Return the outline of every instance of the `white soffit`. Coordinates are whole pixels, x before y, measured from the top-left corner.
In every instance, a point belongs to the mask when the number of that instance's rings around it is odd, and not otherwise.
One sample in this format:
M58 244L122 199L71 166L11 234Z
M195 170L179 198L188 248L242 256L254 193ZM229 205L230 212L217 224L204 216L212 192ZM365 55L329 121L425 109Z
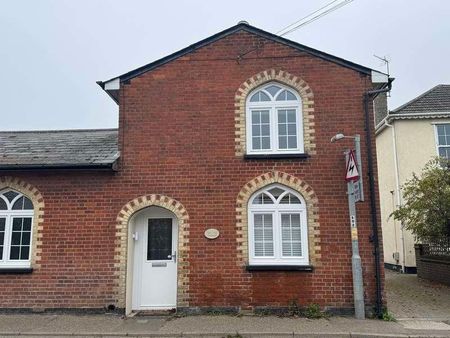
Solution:
M105 81L104 88L106 90L119 90L120 88L120 80L121 79L117 78L110 81L106 82Z
M388 75L383 73L372 70L371 73L371 79L372 83L387 83L388 81Z

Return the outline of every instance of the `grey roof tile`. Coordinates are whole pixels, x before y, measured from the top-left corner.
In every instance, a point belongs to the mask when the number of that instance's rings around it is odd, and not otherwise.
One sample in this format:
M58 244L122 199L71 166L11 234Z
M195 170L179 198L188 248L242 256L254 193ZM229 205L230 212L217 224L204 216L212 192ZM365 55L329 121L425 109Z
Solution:
M117 143L118 133L117 129L94 129L90 130L67 130L45 131L10 131L0 132L0 169L38 168L47 167L61 168L70 167L111 167L118 157L118 147Z
M403 114L418 113L423 114L441 112L450 112L450 85L446 84L441 84L436 86L401 106L390 112L392 114Z

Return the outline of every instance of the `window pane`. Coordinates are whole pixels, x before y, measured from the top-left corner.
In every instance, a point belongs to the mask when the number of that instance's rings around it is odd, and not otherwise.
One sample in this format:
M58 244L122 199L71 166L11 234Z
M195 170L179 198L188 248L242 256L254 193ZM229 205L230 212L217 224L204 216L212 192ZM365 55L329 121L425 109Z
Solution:
M252 124L260 124L261 120L260 122L260 111L252 111Z
M252 150L270 149L270 116L268 110L256 110L252 112Z
M260 132L261 130L260 125L252 125L252 136L260 136Z
M275 85L271 85L267 87L266 86L265 90L270 93L274 98L276 94L276 93L281 90L281 87Z
M12 231L11 245L20 245L21 239L21 232L19 231L14 231L13 233Z
M280 124L279 124L278 128L278 132L280 136L286 136L287 134L287 125L284 123Z
M23 231L30 231L31 229L31 218L24 218L23 221Z
M0 210L7 210L7 205L5 201L1 198L0 199Z
M297 137L295 136L289 136L288 139L288 147L289 149L296 148L297 148Z
M276 187L274 188L269 190L269 192L276 198L274 199L278 199L278 197L286 190Z
M291 123L287 125L287 133L290 135L296 135L296 124L292 123Z
M254 150L258 150L261 149L261 141L260 137L253 137L252 140L252 147Z
M450 147L439 147L439 155L440 157L444 157L448 159L450 159Z
M301 233L300 214L281 214L282 238L282 256L301 256L302 252L301 241Z
M284 90L279 94L278 95L276 99L276 101L285 101L287 97L287 92L288 91Z
M26 197L24 196L22 196L15 202L12 208L12 210L28 210L33 209L33 205L31 201Z
M279 148L281 149L285 149L289 148L287 146L287 137L285 136L279 136Z
M172 219L168 218L163 218L161 219L148 219L148 232L147 255L147 260L171 260L172 250Z
M270 127L267 123L267 125L261 125L261 135L264 136L270 136Z
M273 233L273 223L272 214L254 214L254 246L255 256L257 257L274 256Z
M267 195L264 193L262 193L260 194L254 198L253 203L254 204L273 204L273 202L271 198Z
M14 218L13 221L13 225L12 230L15 231L21 231L22 225L22 218Z
M255 102L270 101L270 100L269 96L265 93L261 91L259 91L252 95L250 102Z
M26 246L21 248L20 257L21 260L28 260L29 258L29 246Z
M269 111L265 110L267 111L261 111L261 123L268 124L270 122Z
M270 149L270 137L262 137L262 141L261 148L264 149Z
M446 124L444 125L445 133L446 135L450 135L450 124Z
M13 191L9 191L3 194L10 202L18 195L19 195L19 194Z
M14 204L12 208L12 210L23 210L24 197L20 197Z
M287 111L287 121L293 123L297 122L296 121L296 111L292 109L288 110Z
M6 219L4 218L0 218L0 260L4 259L3 258L3 255L4 241L5 227Z
M31 238L31 217L25 217L23 218L13 218L13 224L11 236L11 241L10 260L29 260L29 250Z
M301 204L301 201L294 195L290 193L284 195L280 202L280 204Z
M297 100L296 96L292 93L288 91L287 90L287 94L286 96L287 100Z
M12 246L10 252L10 259L13 260L18 260L20 256L19 257L20 253L20 249L19 246Z
M22 209L27 210L32 210L33 208L33 204L30 199L29 199L26 197L24 197L24 208Z

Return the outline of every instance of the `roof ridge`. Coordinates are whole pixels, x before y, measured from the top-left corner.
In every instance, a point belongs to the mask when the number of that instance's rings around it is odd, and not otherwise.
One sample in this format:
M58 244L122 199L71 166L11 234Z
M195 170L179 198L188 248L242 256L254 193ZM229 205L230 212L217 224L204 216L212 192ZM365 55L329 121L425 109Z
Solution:
M410 105L416 102L437 88L446 85L444 84L439 84L432 87L432 88L428 90L416 97L407 102L400 106L389 112L391 113L396 113Z
M272 33L243 22L237 24L187 46L166 56L151 62L127 72L104 81L96 81L104 90L104 84L119 78L122 81L126 81L131 79L166 63L170 62L175 59L198 49L229 35L241 30L258 35L270 40L278 42L303 51L312 55L354 70L368 74L374 69L322 51L318 49L304 45L300 43Z
M54 133L75 132L86 132L107 131L118 131L118 128L93 128L91 129L64 129L44 130L16 130L18 131L11 130L13 131L3 130L5 131L0 130L0 133L4 134L7 133Z

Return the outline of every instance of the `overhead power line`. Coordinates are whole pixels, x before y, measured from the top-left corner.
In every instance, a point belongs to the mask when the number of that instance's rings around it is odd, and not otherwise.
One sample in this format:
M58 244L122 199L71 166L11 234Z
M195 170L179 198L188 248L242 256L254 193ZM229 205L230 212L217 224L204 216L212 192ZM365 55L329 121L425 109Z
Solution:
M354 1L355 0L334 0L314 11L282 29L275 34L282 36L286 35L312 22L317 20L322 17ZM258 46L248 51L243 53L238 56L238 61L244 56L264 46L265 43L263 43Z
M322 17L354 1L355 0L345 0L338 3L334 5L333 4L339 0L335 0L304 17L292 24L284 28L276 34L282 36L283 36L288 34L312 22L317 20Z
M313 12L312 12L298 20L291 24L287 26L275 33L277 35L279 35L284 31L291 28L295 25L306 19L311 16L324 9L328 7L334 3L342 0L333 0L324 6L320 8Z

